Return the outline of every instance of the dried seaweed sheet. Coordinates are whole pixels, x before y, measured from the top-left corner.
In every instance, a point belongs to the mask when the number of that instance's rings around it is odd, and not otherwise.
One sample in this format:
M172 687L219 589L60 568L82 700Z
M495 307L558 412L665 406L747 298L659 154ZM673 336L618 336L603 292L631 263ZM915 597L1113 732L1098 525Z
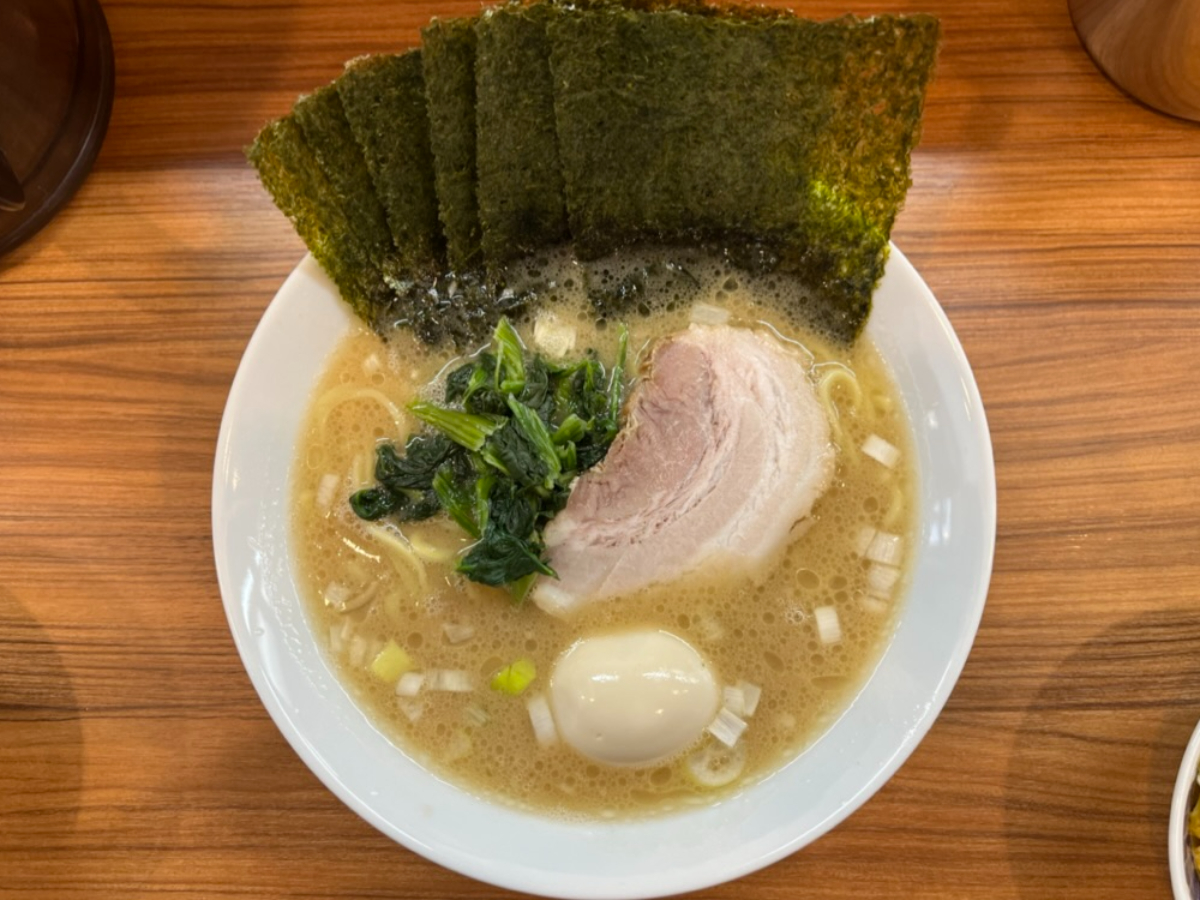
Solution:
M422 54L439 213L446 242L447 257L451 269L458 272L472 271L482 265L481 230L476 192L475 56L476 52L475 19L459 18L446 20L435 20L422 30L423 45Z
M556 18L550 27L558 129L573 237L580 255L593 257L639 240L692 241L736 235L778 235L798 221L808 148L830 114L828 95L840 59L822 27L805 19L740 21L675 12L644 12L615 8L598 8Z
M701 0L535 0L525 6L518 2L491 11L482 17L434 20L422 31L424 67L441 219L447 242L447 255L452 269L465 272L479 267L484 257L477 184L482 176L490 223L487 258L496 266L569 237L561 191L561 174L556 164L557 131L553 116L545 24L561 9L573 10L611 4L649 8L681 7L692 13L719 15L722 10ZM483 175L477 169L477 31L485 34L485 85L483 133L486 146ZM754 14L779 12L758 7L745 7ZM513 118L513 111L523 107L525 117L519 122Z
M453 271L470 274L483 256L491 268L573 237L580 257L593 258L629 244L649 242L723 245L736 262L795 271L815 293L808 316L839 338L852 341L864 322L887 256L888 236L909 184L909 155L918 138L924 94L937 54L938 24L927 15L810 22L778 10L710 5L702 0L549 0L529 5L511 4L469 19L434 22L425 30L426 50L355 60L337 83L299 101L293 115L267 127L248 153L263 182L357 313L378 328L404 323L428 342L467 340L509 302L472 277L465 293L444 277L443 248L448 247Z
M828 24L843 34L846 47L832 101L836 113L820 136L816 163L822 180L837 184L882 227L890 229L911 183L909 157L918 141L926 89L933 74L940 37L940 22L931 15L906 15L865 19L843 18Z
M554 3L561 8L572 11L588 11L608 9L620 9L639 12L655 12L674 11L693 15L750 21L757 20L796 18L792 10L739 2L710 2L706 0L544 0Z
M336 84L352 131L363 152L377 195L384 209L396 249L400 279L416 281L431 277L443 268L443 240L439 223L433 163L420 50L413 50L402 54L369 56L352 61Z
M780 16L709 16L670 11L642 11L596 6L550 23L558 135L572 232L579 255L592 258L637 241L741 243L799 273L816 295L808 316L840 339L852 340L861 328L886 254L887 235L907 185L908 159L936 46L936 22L931 34L924 16L911 29L893 17L865 21L847 18L824 23ZM888 174L882 182L876 168L886 161Z
M292 114L303 136L335 194L337 202L358 238L369 247L372 259L381 272L392 275L395 264L395 248L384 210L378 198L362 152L352 132L336 87L330 84L301 99L293 106Z
M558 155L553 83L550 71L547 23L558 14L553 4L545 3L529 6L508 5L484 12L476 26L477 45L476 66L477 185L484 257L492 268L569 238L563 187L563 175Z
M933 72L940 33L938 19L925 15L885 16L863 20L847 17L826 24L843 48L841 64L831 94L832 115L817 136L811 157L805 209L800 231L785 255L785 262L808 283L818 286L833 305L846 310L845 328L854 336L869 312L869 298L886 265L889 234L911 183L910 154L919 139L924 95Z
M246 153L264 185L278 207L290 220L309 250L329 275L356 314L368 322L374 322L379 312L389 305L391 294L374 259L376 247L360 238L338 197L338 192L326 177L315 155L306 143L294 118L290 115L266 125Z

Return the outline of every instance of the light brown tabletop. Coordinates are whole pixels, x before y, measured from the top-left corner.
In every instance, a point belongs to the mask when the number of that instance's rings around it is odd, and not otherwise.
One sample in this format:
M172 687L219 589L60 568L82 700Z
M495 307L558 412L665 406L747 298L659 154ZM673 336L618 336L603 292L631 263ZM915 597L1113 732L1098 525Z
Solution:
M358 54L409 47L431 15L475 12L478 1L325 0L172 2L105 0L120 72L110 132L95 171L67 210L32 241L0 261L0 897L45 900L80 898L489 898L503 893L444 870L377 834L319 783L277 732L244 673L226 624L214 570L208 510L214 449L227 390L255 323L304 247L258 185L241 152L260 125ZM1166 819L1177 762L1200 711L1200 129L1133 103L1094 69L1072 30L1065 0L882 1L853 11L933 11L943 16L945 39L905 212L892 235L945 307L973 365L993 429L1000 522L992 589L972 656L943 714L907 764L861 811L809 848L753 876L694 895L717 898L1167 898ZM819 1L800 11L822 18L849 8Z

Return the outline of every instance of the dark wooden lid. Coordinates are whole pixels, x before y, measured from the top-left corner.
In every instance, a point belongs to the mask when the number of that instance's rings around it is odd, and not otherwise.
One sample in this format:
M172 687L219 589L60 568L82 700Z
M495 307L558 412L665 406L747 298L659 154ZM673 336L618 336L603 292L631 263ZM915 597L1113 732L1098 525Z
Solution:
M107 128L114 90L114 67L112 45L105 17L96 0L3 0L0 9L0 156L0 255L36 233L74 194L95 161ZM5 178L10 174L14 176L20 190Z

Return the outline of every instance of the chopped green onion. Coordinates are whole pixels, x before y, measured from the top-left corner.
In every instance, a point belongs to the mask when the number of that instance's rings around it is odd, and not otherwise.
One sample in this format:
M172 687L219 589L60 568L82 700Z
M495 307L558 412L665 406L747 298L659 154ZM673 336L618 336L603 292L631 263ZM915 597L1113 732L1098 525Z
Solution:
M879 531L873 535L870 544L863 555L867 560L893 566L897 566L901 563L903 554L903 540L901 536Z
M474 637L475 633L475 627L466 623L452 623L448 622L443 624L442 628L444 636L449 643L453 645L464 643Z
M467 693L473 691L473 680L468 670L454 669L439 669L426 671L426 690L459 693Z
M711 735L727 747L731 748L736 745L747 726L746 722L727 708L722 707L713 721L706 729Z
M526 705L530 720L537 742L544 747L556 743L558 739L558 732L547 699L542 693L527 698Z
M897 447L873 432L863 443L860 449L866 455L888 468L894 468L900 457L900 451Z
M513 696L518 696L526 690L536 677L536 668L534 662L526 657L522 657L498 671L492 678L490 684L493 689Z
M425 677L422 673L414 672L405 672L399 679L396 684L395 692L397 696L404 697L415 697L420 691L424 683Z
M836 608L832 606L822 606L814 609L813 613L816 623L819 638L823 644L834 644L841 641L842 635L839 618Z
M382 681L388 683L394 683L404 674L413 668L412 660L406 651L397 644L395 640L389 640L372 662L370 667L373 674Z
M742 680L735 686L742 692L743 700L743 712L740 714L747 717L753 716L759 704L762 691L760 687L752 683Z
M463 710L463 716L464 722L468 725L477 727L481 727L489 722L489 717L487 713L481 706L476 705L472 705Z

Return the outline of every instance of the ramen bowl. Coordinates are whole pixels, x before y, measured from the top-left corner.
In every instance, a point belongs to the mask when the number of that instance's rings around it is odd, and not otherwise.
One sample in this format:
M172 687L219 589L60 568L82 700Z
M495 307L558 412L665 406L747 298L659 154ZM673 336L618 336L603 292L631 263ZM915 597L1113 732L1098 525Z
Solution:
M1197 780L1200 769L1200 723L1198 723L1184 752L1175 783L1168 826L1168 855L1171 883L1175 900L1200 900L1200 878L1197 874L1188 831L1188 817L1200 798L1200 785Z
M949 321L915 270L894 247L866 333L890 369L909 414L918 470L918 540L910 588L890 640L873 670L843 713L802 752L766 777L703 807L650 817L619 819L558 818L512 807L444 781L387 739L343 687L310 628L295 576L288 531L289 473L308 397L326 358L354 322L335 290L310 257L293 272L266 311L245 353L231 390L218 442L213 491L214 550L225 609L242 661L269 714L306 765L350 808L401 845L459 873L505 888L561 898L642 898L673 894L731 880L793 853L832 829L868 800L907 759L939 715L967 658L984 606L991 569L995 530L995 481L989 433L973 375Z

